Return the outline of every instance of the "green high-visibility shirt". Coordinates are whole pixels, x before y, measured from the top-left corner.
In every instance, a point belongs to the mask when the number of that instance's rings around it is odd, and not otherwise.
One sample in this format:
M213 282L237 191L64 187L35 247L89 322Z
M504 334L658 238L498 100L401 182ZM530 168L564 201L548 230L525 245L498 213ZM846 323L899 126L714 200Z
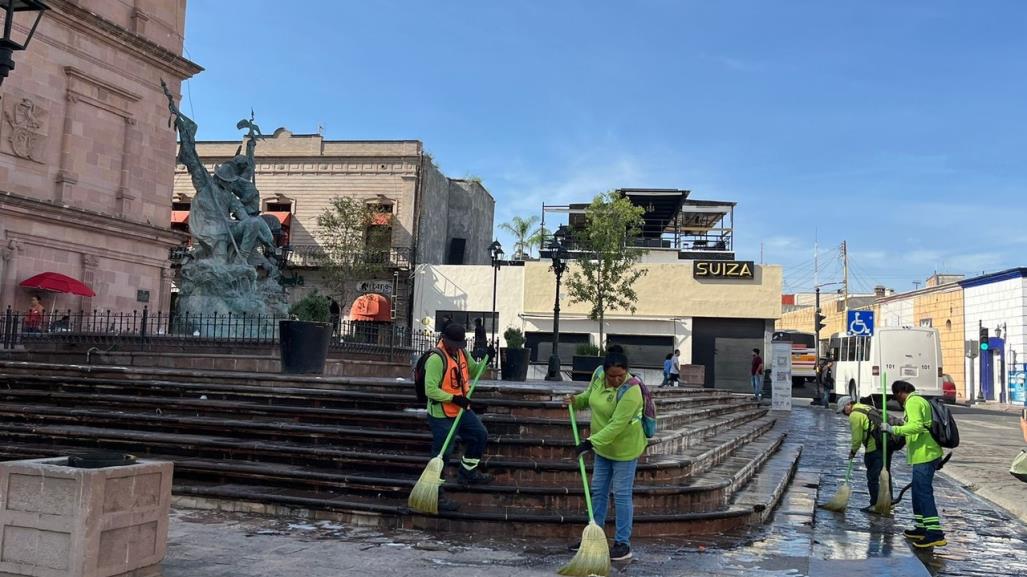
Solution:
M907 455L907 462L912 465L932 462L942 456L943 450L930 434L930 429L932 421L932 410L928 401L916 393L911 393L906 399L904 407L905 424L891 428L893 433L908 438L906 449Z
M583 410L588 407L591 411L590 440L596 454L614 461L631 461L641 456L648 444L639 417L642 410L643 400L640 388L636 386L629 387L619 401L616 398L617 388L606 386L605 374L601 371L596 371L587 389L574 397L573 407L577 410Z
M866 441L866 452L871 453L877 450L876 442L872 435L870 435L871 423L867 415L860 410L870 411L872 407L859 403L854 403L852 411L849 416L852 439L851 444L851 452L857 453L861 445Z

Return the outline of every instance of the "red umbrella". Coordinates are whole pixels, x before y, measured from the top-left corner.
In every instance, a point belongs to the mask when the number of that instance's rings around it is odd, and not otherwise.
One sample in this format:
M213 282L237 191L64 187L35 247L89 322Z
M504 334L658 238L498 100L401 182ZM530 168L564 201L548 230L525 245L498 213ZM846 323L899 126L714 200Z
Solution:
M59 273L51 272L46 272L34 276L20 283L22 287L39 289L59 293L65 293L88 297L95 297L95 292L87 285L78 280Z

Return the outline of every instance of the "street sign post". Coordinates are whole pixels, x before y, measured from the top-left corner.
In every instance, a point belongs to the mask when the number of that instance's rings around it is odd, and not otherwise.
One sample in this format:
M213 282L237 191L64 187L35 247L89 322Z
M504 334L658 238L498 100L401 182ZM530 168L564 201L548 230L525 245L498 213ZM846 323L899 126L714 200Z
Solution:
M846 328L848 336L872 336L874 333L874 315L873 311L862 311L850 310L847 315Z

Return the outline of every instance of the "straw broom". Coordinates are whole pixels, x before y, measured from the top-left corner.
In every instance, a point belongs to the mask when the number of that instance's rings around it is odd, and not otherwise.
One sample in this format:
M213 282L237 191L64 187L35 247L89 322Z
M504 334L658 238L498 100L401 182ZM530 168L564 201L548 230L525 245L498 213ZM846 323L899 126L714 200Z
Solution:
M589 517L589 523L584 530L578 551L569 562L558 570L558 574L567 576L586 577L595 575L602 576L608 576L611 566L609 548L605 533L601 527L595 523L589 487L583 455L578 455L578 462L584 488L585 499ZM580 444L579 434L577 426L574 407L570 405L569 410L575 445Z
M880 474L879 481L879 491L876 503L873 510L876 514L890 516L892 513L892 502L890 474L888 468L889 461L887 445L889 433L885 432L881 435L882 441L882 445L881 449L883 453L884 465ZM887 374L885 371L882 375L882 423L888 423L887 414Z
M851 493L850 481L853 464L853 459L849 459L845 480L833 498L829 501L821 506L824 509L835 512L845 512Z
M438 514L439 487L445 482L441 479L444 466L443 457L454 436L464 411L461 407L456 417L438 455L431 459L408 497L408 506L415 511L428 514ZM485 356L482 361L466 395L469 399L488 363L488 356Z

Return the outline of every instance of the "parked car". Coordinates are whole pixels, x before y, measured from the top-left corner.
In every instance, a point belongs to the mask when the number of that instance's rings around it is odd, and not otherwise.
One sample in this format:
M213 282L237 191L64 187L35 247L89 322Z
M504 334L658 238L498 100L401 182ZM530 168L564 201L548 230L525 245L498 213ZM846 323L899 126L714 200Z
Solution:
M956 385L953 378L947 374L942 374L942 401L949 404L956 404Z

